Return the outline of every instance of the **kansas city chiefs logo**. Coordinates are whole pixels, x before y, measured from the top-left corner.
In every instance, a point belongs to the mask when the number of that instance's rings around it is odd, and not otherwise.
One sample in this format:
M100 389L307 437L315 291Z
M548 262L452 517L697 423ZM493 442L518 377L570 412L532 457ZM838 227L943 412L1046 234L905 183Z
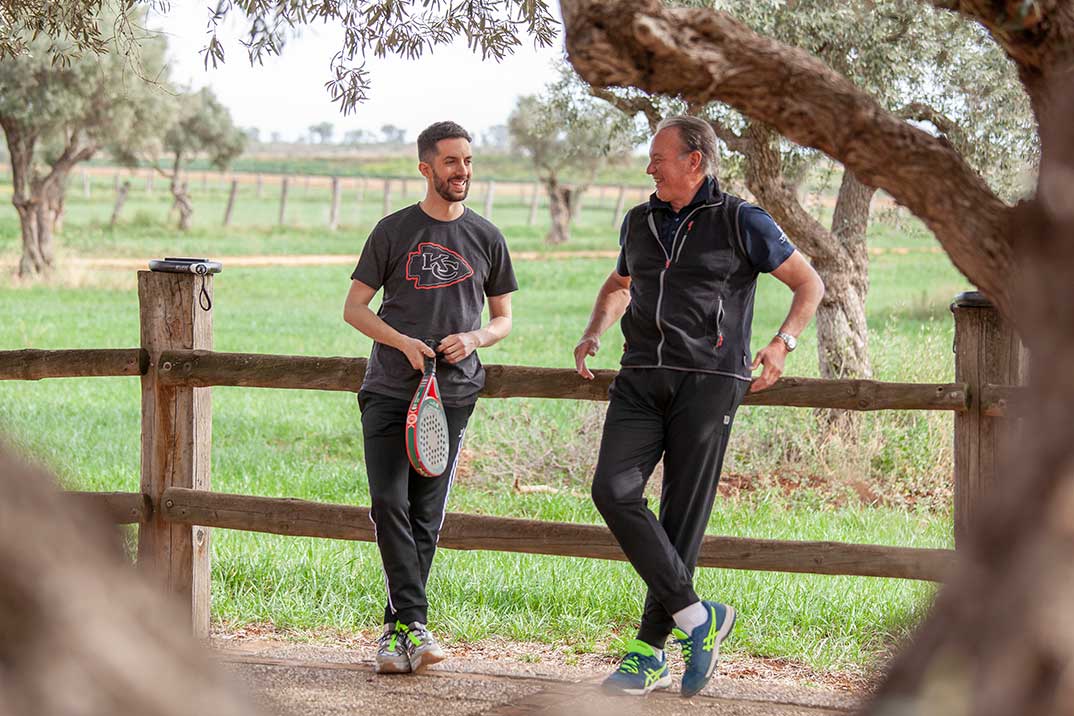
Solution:
M442 288L456 284L469 278L475 274L472 267L457 253L438 244L430 242L423 242L418 244L417 250L409 253L406 270L406 279L413 281L416 289L423 290Z

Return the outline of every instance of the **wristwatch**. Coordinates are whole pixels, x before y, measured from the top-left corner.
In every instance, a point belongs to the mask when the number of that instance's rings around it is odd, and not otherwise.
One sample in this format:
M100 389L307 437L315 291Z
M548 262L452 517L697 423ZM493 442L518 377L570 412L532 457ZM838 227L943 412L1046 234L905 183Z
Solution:
M781 331L776 333L776 337L780 339L785 343L788 352L794 351L797 346L797 339L792 335Z

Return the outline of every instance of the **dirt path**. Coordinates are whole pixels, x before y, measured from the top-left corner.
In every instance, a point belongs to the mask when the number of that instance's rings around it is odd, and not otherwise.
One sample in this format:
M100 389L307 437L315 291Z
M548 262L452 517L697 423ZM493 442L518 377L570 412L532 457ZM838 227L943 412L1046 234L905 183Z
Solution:
M521 645L517 652L507 642L451 648L452 658L420 675L379 676L372 671L373 647L357 643L353 649L292 644L280 641L234 638L214 639L214 657L264 706L281 714L430 713L446 716L481 714L487 716L563 716L583 714L587 716L674 715L682 714L751 716L765 714L812 716L842 715L860 706L860 694L821 686L770 679L733 677L734 668L721 662L719 674L699 696L684 701L677 693L678 673L675 687L643 699L607 697L597 687L611 667L602 656L566 667L556 659L556 649L544 645L546 661L532 651L534 645Z

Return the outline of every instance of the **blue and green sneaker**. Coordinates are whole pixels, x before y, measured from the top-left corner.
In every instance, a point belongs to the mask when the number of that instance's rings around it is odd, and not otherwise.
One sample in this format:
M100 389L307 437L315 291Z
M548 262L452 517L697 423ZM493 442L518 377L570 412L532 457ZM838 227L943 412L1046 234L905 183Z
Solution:
M707 683L714 672L718 659L720 644L730 633L734 625L736 614L732 607L714 602L704 601L703 604L709 614L705 623L697 627L689 635L677 628L673 628L672 634L681 646L686 668L682 681L681 694L685 697L690 697L700 692Z
M612 693L643 696L656 689L669 687L672 683L665 654L658 658L653 647L644 641L634 639L627 643L627 653L622 660L618 669L603 681L602 688Z

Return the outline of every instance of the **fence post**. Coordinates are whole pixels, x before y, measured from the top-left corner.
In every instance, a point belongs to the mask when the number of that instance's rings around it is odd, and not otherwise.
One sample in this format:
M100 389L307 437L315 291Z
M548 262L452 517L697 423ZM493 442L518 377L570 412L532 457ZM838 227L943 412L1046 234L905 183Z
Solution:
M84 168L81 173L82 184L83 190L83 194L85 198L90 198L91 194L90 183L89 175Z
M256 174L256 198L261 199L263 195L263 177L261 173Z
M212 276L141 271L138 275L141 346L148 354L150 368L142 378L141 491L153 501L153 515L139 526L138 566L162 592L182 600L188 606L194 635L207 638L210 612L209 528L165 522L160 498L168 486L210 490L211 412L210 389L158 385L156 365L162 350L212 349L212 315L202 304L211 305Z
M229 226L231 219L238 188L238 179L233 179L232 181L225 212L223 220L223 226Z
M612 217L612 227L617 227L621 224L625 204L626 190L625 185L620 185L614 211Z
M386 178L384 181L383 202L382 209L382 216L387 216L390 209L390 202L391 180Z
M495 184L491 179L487 184L484 205L484 218L491 220L494 202Z
M956 547L963 543L977 515L982 497L995 487L997 469L1011 448L1011 419L985 415L981 389L988 385L1023 385L1028 361L1020 339L990 302L980 292L966 292L957 296L951 306L955 323L955 380L967 384L968 410L954 414L954 515Z
M340 181L338 177L333 176L331 179L331 206L329 220L329 226L330 230L336 230L338 226L340 203Z
M282 226L285 222L285 217L288 189L288 177L282 177L281 186L280 202L278 224Z
M531 201L529 217L528 218L528 225L531 226L536 225L539 202L540 192L540 183L535 183L533 187L533 193Z
M145 189L147 194L150 195L153 193L153 180L154 176L152 170L148 170L146 176Z

